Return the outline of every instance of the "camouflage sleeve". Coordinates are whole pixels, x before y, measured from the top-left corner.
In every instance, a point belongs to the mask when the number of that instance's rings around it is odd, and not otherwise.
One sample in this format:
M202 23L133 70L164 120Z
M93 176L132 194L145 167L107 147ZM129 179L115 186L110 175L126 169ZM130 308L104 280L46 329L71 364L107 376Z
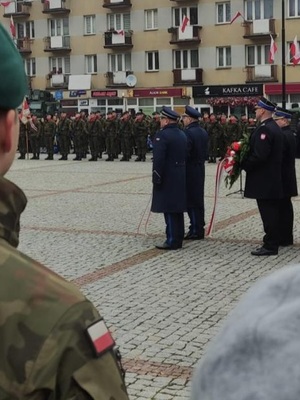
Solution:
M90 302L86 301L75 305L70 309L56 325L49 336L45 341L37 359L29 380L27 393L35 393L40 390L50 392L51 394L50 399L72 400L76 399L89 400L128 400L127 393L121 371L115 357L113 350L109 350L97 357L93 351L93 347L89 340L86 332L86 328L100 319L99 314ZM31 398L29 394L28 399Z

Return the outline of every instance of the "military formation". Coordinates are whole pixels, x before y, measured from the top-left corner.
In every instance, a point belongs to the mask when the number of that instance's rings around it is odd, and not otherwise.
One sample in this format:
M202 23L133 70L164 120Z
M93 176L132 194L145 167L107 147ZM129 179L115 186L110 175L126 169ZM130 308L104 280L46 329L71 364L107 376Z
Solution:
M63 111L58 115L46 115L44 119L39 119L35 116L29 116L25 121L20 112L19 159L25 159L26 154L32 153L31 160L39 160L41 151L48 153L45 160L53 160L54 152L59 152L61 156L58 160L68 160L68 156L72 153L76 156L72 160L80 161L90 155L89 161L96 161L102 158L103 154L107 154L106 161L114 161L121 155L120 161L129 161L136 155L135 161L146 162L146 154L152 146L153 137L160 126L159 113L155 112L151 116L147 116L141 111L134 113L126 111L119 115L114 111L109 111L106 115L96 112L87 116L84 112L78 113L70 117Z

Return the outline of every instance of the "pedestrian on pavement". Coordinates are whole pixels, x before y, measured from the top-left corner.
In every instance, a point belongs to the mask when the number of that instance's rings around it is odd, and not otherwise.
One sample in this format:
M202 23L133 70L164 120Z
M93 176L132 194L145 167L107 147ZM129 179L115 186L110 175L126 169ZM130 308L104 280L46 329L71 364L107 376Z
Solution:
M273 117L277 124L282 130L284 139L283 146L282 176L283 188L283 197L280 201L279 206L279 223L280 229L279 246L286 246L293 245L293 237L294 215L293 206L291 198L298 195L295 163L297 147L296 135L292 130L290 124L293 115L286 110L278 107L277 108Z
M155 135L153 146L153 167L152 172L153 194L151 211L164 214L166 226L166 241L162 244L155 247L164 250L175 250L181 248L184 235L184 213L186 210L186 171L187 139L185 133L177 127L177 122L181 116L170 108L163 106L160 119L161 128Z
M225 322L220 332L211 343L196 370L192 379L192 393L191 400L293 400L299 399L300 387L300 344L299 340L300 324L300 264L283 268L258 282L244 296Z
M28 90L26 77L22 58L4 27L0 23L0 75L6 79L0 79L0 283L1 301L0 305L1 325L1 337L0 346L1 358L0 397L12 400L22 399L59 400L83 399L90 400L117 399L128 400L121 370L117 361L117 354L114 350L114 342L105 324L92 304L72 285L40 264L17 250L20 222L20 215L26 205L26 198L22 190L4 177L14 160L18 141L19 122L16 111Z
M276 106L265 98L261 98L255 107L256 119L260 124L252 133L250 137L250 150L248 155L242 163L242 167L246 172L245 193L245 197L256 199L265 232L263 239L263 246L251 252L252 255L259 256L277 255L279 244L279 212L280 200L283 196L282 177L283 135L281 130L273 119L272 116Z
M197 240L204 239L205 233L204 187L205 179L205 161L207 157L208 147L208 134L204 129L200 127L199 120L201 116L199 111L190 106L185 106L185 112L182 116L182 120L185 128L184 131L187 137L187 150L186 173L187 205L187 211L190 221L189 231L184 238L186 240Z

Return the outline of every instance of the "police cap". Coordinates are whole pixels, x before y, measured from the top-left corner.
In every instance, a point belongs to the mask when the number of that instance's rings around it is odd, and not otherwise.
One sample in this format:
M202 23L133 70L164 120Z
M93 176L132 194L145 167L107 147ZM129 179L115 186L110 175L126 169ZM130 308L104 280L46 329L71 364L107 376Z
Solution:
M185 108L185 114L184 112L183 116L188 116L195 119L199 119L201 117L201 113L199 111L192 107L187 105Z
M284 118L288 119L292 119L292 114L286 110L282 108L278 107L277 107L274 114L274 119Z
M160 113L162 117L164 117L168 118L172 120L176 120L180 118L180 115L176 112L170 108L165 106L164 105Z
M266 99L267 98L261 97L257 104L255 108L262 108L272 112L275 110L276 106L277 105L273 103Z
M10 37L8 33L1 23L0 24L0 76L0 109L8 110L17 108L22 102L27 92L27 80L22 59L19 52Z

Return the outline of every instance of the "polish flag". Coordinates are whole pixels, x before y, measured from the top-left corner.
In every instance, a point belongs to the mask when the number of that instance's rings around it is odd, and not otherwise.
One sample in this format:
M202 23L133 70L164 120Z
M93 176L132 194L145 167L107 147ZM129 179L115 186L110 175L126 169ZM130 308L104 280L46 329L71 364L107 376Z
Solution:
M233 17L230 22L231 25L237 18L242 17L244 20L243 14L242 16L241 12L238 11Z
M274 63L275 56L275 52L276 53L278 49L276 44L272 36L270 34L271 39L269 55L269 63Z
M10 2L0 2L0 4L4 7L10 6L8 5L12 2L8 1Z
M115 343L104 321L100 320L91 326L87 328L87 332L90 338L95 351L97 355L99 355L104 352L114 347Z
M186 15L185 15L182 21L182 23L180 27L182 33L184 33L185 30L190 20Z
M10 31L13 38L16 38L16 28L12 17L11 15L10 22Z
M22 107L21 114L20 118L23 124L26 124L28 122L28 118L30 115L30 110L29 105L25 97L22 104Z
M291 56L291 60L294 66L298 64L299 64L300 60L300 53L299 46L297 38L297 35L296 35L292 44L291 43L290 51L292 58Z
M124 36L124 30L117 30L117 32L116 30L117 34Z

